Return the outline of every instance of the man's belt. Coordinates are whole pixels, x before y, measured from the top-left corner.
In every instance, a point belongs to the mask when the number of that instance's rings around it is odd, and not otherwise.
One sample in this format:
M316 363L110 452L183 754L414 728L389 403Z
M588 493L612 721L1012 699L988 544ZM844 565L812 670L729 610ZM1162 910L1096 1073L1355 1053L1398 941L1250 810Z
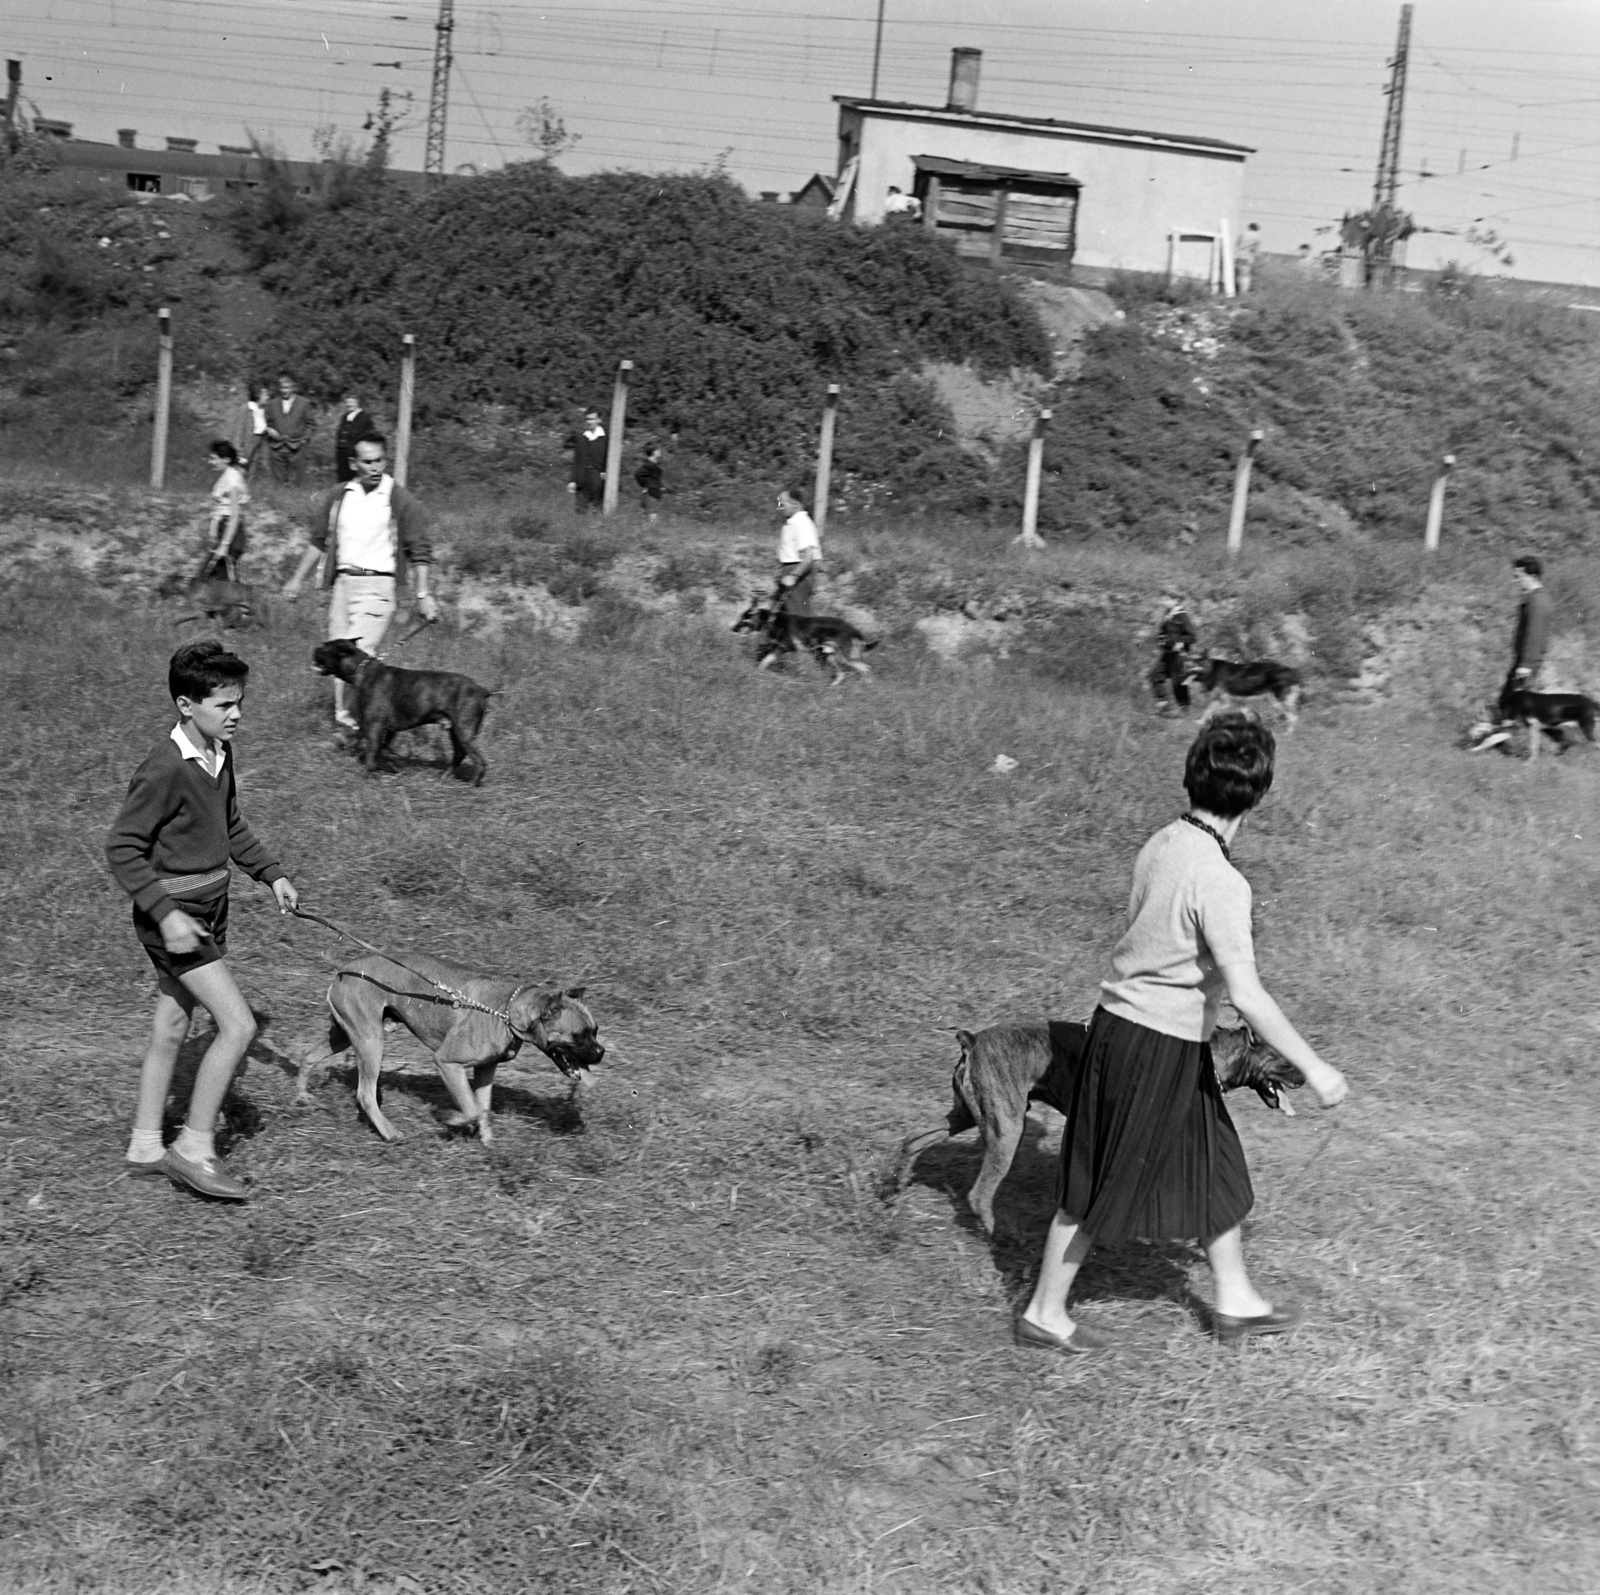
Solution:
M335 576L353 576L357 577L394 579L396 574L393 570L383 571L361 568L340 566L336 568Z
M224 865L218 869L208 872L161 879L157 882L169 896L195 896L214 886L227 882L230 873L228 865Z

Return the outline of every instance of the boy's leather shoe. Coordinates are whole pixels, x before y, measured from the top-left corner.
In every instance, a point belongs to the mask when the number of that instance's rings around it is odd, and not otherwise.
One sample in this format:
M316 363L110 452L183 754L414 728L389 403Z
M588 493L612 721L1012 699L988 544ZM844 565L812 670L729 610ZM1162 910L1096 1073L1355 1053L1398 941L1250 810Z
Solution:
M165 1156L152 1160L124 1159L124 1172L131 1177L143 1177L164 1176L168 1173Z
M175 1149L169 1148L162 1161L162 1166L170 1179L202 1195L216 1199L243 1202L250 1200L247 1188L224 1172L215 1160L191 1160L180 1155Z

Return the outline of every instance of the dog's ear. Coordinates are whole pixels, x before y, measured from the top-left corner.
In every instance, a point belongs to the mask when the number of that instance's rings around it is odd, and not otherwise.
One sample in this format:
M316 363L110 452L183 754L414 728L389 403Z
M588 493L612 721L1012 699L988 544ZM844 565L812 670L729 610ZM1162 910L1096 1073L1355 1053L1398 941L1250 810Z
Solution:
M542 994L539 1000L538 1017L541 1022L552 1020L560 1015L567 1000L567 993L560 990Z
M955 1037L963 1055L970 1054L974 1044L974 1037L972 1033L958 1028L955 1032Z
M584 996L586 988L582 986L575 986L566 988L564 995L575 1000L580 999Z

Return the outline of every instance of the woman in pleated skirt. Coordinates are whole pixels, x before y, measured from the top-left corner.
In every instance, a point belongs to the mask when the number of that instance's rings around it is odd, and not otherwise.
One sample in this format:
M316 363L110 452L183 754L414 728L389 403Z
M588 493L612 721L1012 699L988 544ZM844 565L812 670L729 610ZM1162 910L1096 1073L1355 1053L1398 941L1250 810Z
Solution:
M1225 996L1264 1043L1300 1069L1322 1106L1332 1107L1347 1096L1346 1080L1305 1042L1258 980L1253 951L1250 886L1232 864L1228 849L1245 816L1272 785L1274 736L1251 715L1232 712L1204 726L1188 753L1184 779L1191 810L1152 836L1136 860L1126 933L1118 945L1090 1028L1063 1135L1057 1204L1032 1299L1014 1324L1018 1344L1068 1355L1106 1348L1111 1339L1073 1321L1066 1300L1078 1271L1096 1240L1200 1239L1217 1285L1212 1331L1223 1340L1287 1331L1300 1320L1296 1309L1267 1301L1256 1291L1244 1267L1239 1225L1254 1203L1248 1168L1213 1068L1209 1040Z

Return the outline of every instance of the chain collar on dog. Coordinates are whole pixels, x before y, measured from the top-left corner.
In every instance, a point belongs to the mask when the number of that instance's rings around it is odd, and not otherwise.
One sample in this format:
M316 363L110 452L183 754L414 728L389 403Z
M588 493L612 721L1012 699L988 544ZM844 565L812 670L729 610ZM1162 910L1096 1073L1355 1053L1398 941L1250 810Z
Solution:
M1221 850L1225 860L1231 861L1231 852L1228 844L1221 834L1214 828L1191 813L1186 812L1180 816L1181 820L1201 830L1213 838Z
M536 1034L541 1028L536 1020L533 1030L519 1027L509 1013L480 1002L411 966L394 954L356 936L323 916L297 906L291 911L294 916L316 922L331 930L334 934L390 961L443 993L443 999L430 997L424 993L394 993L426 1001L447 1000L453 1009L467 1009L484 1013L502 1022L519 1042L530 1043L543 1052L545 1047ZM534 983L526 983L515 988L507 1003L508 1011L523 992L533 989Z

